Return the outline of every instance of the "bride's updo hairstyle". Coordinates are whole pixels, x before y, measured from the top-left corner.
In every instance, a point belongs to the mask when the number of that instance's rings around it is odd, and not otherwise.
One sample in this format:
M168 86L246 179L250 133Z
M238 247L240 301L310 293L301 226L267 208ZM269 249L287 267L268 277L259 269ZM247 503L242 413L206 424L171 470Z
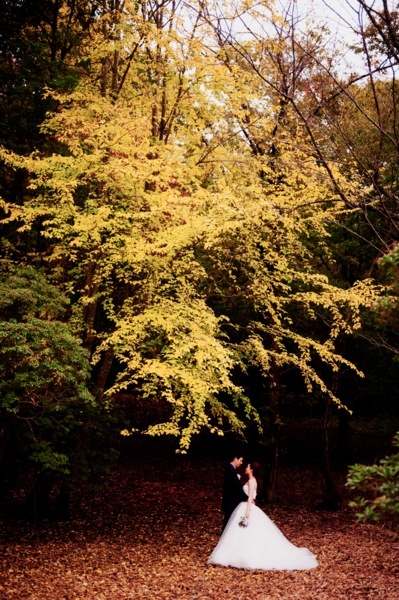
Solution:
M255 462L251 462L250 464L250 468L251 468L254 476L256 479L259 475L260 471L260 467L259 463Z

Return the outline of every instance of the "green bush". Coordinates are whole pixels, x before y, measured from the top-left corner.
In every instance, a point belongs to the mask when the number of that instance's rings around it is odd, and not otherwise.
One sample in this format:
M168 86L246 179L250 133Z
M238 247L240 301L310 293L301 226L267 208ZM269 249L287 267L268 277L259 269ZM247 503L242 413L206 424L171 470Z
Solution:
M67 482L72 485L90 477L96 469L98 473L103 473L115 453L105 442L105 435L112 425L112 416L103 404L96 401L88 389L90 370L88 358L79 340L62 320L66 313L67 301L61 292L46 281L43 273L30 267L19 267L0 275L0 469L3 481L11 485L19 475L32 471L54 481Z
M360 491L363 495L350 502L350 506L358 510L356 514L359 520L364 521L374 521L385 520L391 522L396 528L399 524L399 452L380 460L378 464L367 466L356 464L350 467L347 485L351 489ZM399 448L399 432L394 438L394 445Z

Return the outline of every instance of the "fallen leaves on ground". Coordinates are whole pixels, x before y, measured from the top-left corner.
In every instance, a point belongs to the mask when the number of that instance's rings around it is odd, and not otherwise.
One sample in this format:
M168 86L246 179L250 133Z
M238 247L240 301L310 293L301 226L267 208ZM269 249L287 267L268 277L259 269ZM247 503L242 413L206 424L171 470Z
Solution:
M167 463L159 460L121 466L114 472L111 487L95 498L83 496L77 498L73 518L70 522L57 525L44 522L34 533L23 523L3 523L0 600L76 600L191 599L266 600L287 599L313 600L368 599L398 600L399 596L398 537L383 525L358 524L348 508L334 513L314 511L310 471L300 467L283 469L280 481L281 504L267 512L291 542L299 546L306 546L316 554L320 566L313 571L277 572L248 571L210 566L205 562L218 540L222 519L220 510L221 480L224 464L210 465L203 461L178 461Z

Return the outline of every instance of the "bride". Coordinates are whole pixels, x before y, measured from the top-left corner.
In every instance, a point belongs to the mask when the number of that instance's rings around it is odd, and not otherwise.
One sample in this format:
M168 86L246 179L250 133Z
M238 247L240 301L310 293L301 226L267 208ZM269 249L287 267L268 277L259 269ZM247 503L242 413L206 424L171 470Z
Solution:
M233 512L226 526L216 547L209 558L208 563L223 566L229 566L248 569L277 570L306 570L314 568L318 565L316 558L308 549L297 547L287 540L277 527L262 510L253 504L252 500L256 498L257 482L253 473L257 474L259 466L256 462L247 466L245 473L250 479L243 489L248 496L248 501L240 503Z

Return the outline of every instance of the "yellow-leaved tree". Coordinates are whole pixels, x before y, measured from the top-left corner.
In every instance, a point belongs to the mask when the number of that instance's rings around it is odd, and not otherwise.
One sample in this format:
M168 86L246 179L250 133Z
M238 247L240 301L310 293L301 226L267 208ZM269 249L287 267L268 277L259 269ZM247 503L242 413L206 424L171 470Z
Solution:
M180 450L186 452L193 435L205 427L222 434L226 423L239 433L245 425L242 416L259 422L259 417L233 376L233 368L255 363L270 385L271 402L277 402L279 370L286 364L300 370L310 394L314 386L339 404L332 387L324 381L318 366L321 362L335 372L343 365L356 369L337 352L336 339L360 326L360 307L373 303L378 291L367 280L345 290L336 286L322 273L311 249L323 245L328 253L328 222L342 211L333 189L314 160L302 149L309 143L298 122L251 70L245 70L238 54L224 49L202 2L183 5L159 0L152 2L106 2L96 15L93 33L79 59L80 83L69 93L60 95L47 91L58 103L41 128L49 141L49 152L22 156L1 150L1 158L11 167L28 171L30 196L22 206L3 203L7 222L18 222L20 232L30 232L38 223L47 248L34 256L45 261L52 280L65 288L73 303L71 318L95 364L98 391L112 396L119 391L133 388L149 399L162 396L170 406L170 418L146 431L152 435L171 434L180 437ZM118 365L116 378L108 377L113 363ZM320 320L324 326L316 330L310 324Z

